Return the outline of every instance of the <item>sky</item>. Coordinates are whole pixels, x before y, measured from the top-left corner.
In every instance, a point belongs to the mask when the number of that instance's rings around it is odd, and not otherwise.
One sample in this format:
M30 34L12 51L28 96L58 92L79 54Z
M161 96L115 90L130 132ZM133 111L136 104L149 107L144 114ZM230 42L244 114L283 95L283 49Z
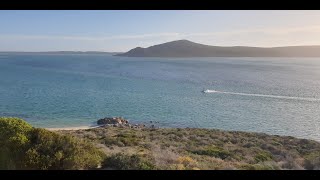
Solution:
M78 11L74 10L40 11L23 10L19 11L6 10L0 10L0 51L93 51L124 52L136 47L148 47L153 45L180 39L186 39L195 42L209 45L222 46L246 46L269 47L304 45L320 45L320 11L251 11L232 11L212 10L208 11L200 10L195 11L169 10L128 10Z

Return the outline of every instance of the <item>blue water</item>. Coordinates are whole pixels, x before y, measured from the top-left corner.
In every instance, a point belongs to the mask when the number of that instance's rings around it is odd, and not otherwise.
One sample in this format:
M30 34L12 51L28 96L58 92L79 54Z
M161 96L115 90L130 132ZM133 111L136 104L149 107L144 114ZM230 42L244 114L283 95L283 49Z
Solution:
M159 121L159 126L166 127L196 127L259 132L320 140L320 58L181 58L177 59L116 57L107 55L47 55L31 54L27 55L9 54L0 54L0 116L14 116L23 118L36 127L63 127L89 125L96 122L98 118L113 116L121 116L134 123L140 123L152 121ZM209 89L210 93L202 93L202 89Z

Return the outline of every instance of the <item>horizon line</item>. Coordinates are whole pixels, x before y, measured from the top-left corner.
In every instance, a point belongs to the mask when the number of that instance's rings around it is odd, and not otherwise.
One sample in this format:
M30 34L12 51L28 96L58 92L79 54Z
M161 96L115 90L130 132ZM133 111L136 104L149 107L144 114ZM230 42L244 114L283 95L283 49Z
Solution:
M144 49L158 45L159 45L172 42L181 41L188 41L194 43L203 45L207 46L218 47L223 47L227 48L234 47L240 47L259 48L264 48L269 49L274 48L293 47L307 47L320 46L320 44L318 45L312 44L314 45L299 45L281 46L254 46L236 45L228 46L210 45L204 44L192 41L185 39L181 39L179 40L175 40L153 45L147 47L143 47L137 46L132 48L127 51L113 51L95 50L53 50L39 51L35 51L11 50L3 50L5 51L0 50L0 53L49 53L56 52L54 53L61 52L69 52L88 53L98 52L101 53L124 53L136 48L144 48Z

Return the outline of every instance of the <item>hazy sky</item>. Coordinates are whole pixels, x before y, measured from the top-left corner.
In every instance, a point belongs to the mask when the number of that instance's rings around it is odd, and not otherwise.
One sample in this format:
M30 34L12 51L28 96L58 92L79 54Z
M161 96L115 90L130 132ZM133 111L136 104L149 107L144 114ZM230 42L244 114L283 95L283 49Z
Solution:
M320 11L199 11L99 11L6 11L0 10L0 51L62 51L66 50L87 51L126 51L137 46L146 47L156 44L179 39L187 39L196 42L210 45L225 46L259 46L263 47L297 45L320 45Z

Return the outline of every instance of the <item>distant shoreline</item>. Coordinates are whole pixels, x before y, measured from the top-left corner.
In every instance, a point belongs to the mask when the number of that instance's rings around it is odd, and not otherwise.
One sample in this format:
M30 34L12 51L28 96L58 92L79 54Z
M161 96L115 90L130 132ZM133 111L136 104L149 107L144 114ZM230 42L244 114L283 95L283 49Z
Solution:
M112 55L122 53L120 52L113 52L97 51L33 51L35 52L29 51L0 51L0 54L108 54Z

